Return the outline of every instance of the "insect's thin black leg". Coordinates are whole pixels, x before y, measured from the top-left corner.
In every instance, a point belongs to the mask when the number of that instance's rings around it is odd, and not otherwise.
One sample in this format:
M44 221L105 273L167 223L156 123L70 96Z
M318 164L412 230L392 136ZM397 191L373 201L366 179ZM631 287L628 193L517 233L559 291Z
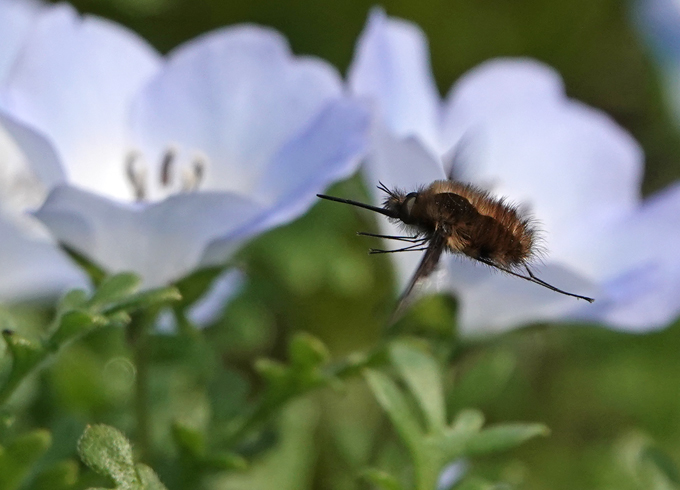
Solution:
M535 276L528 266L525 266L525 269L529 275L532 281L536 283L554 291L574 297L585 300L591 303L595 301L593 300L595 299L587 297L566 292L555 287Z
M427 247L424 247L419 243L412 245L399 249L389 250L373 249L369 249L369 254L377 254L392 253L410 251L422 251L427 250Z
M525 276L494 264L486 259L478 259L477 260L485 264L498 269L513 276L524 279L558 293L579 299L582 299L590 303L595 302L593 298L588 297L568 292L560 289L536 277L527 266L524 266L530 276Z
M388 239L407 242L418 243L423 243L429 239L425 237L411 236L400 236L386 235L376 234L365 232L357 232L357 235L362 236L372 237L379 238Z

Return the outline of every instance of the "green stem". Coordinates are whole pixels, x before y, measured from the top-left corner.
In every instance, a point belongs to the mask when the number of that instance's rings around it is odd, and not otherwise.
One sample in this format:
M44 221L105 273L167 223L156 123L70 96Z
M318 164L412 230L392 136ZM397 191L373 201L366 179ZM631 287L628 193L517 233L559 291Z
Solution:
M136 436L140 459L145 460L149 453L150 445L150 418L149 395L149 377L148 348L148 337L145 335L134 344L134 360L136 368L135 387L135 415L137 423L136 432Z
M127 330L127 338L132 351L136 371L135 382L135 395L134 410L136 421L136 446L139 453L139 459L144 460L148 458L151 445L150 426L149 385L149 373L150 341L149 330L155 320L157 313L156 307L133 316Z

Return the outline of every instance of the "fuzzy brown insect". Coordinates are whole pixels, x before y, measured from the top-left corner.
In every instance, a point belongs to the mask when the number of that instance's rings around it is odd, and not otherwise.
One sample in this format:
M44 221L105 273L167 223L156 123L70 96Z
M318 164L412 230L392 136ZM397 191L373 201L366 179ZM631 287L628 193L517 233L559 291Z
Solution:
M443 252L447 251L463 255L514 276L521 278L562 294L585 300L592 303L595 299L565 291L551 285L536 277L527 265L536 255L537 230L530 219L504 200L495 198L477 187L452 180L438 180L425 187L410 193L388 189L381 182L378 188L387 194L382 208L355 201L318 194L320 198L365 208L386 216L393 221L402 223L412 234L408 236L399 236L359 233L363 235L406 242L411 245L395 250L381 250L371 249L371 253L388 253L412 251L425 251L424 256L400 299L397 309L401 308L416 284L434 271ZM525 270L528 275L522 275L521 270Z

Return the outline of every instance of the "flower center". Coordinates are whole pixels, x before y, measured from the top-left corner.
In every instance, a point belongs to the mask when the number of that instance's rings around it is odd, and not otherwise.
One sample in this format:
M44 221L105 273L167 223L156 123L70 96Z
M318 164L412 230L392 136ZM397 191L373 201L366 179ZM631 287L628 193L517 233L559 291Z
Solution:
M162 154L158 165L151 167L147 165L141 152L134 150L130 151L125 160L125 168L126 178L131 187L135 201L139 202L162 199L173 194L194 192L199 188L203 181L208 164L208 157L201 152L194 152L189 159L180 159L179 151L176 146L170 145ZM155 175L149 176L151 170L155 170Z

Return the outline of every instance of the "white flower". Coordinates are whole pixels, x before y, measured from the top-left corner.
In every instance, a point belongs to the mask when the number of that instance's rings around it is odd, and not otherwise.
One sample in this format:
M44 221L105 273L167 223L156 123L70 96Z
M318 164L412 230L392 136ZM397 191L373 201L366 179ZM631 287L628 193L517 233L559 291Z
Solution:
M85 277L51 241L47 233L36 219L26 214L26 210L38 205L45 195L45 191L29 168L22 153L6 132L0 127L0 238L0 302L47 299L59 294L72 287L83 287L86 283ZM0 0L0 84L8 75L41 7L37 2L13 0Z
M22 0L0 0L0 83L9 71L15 58L31 28L34 19L42 5L38 1Z
M60 241L72 246L111 272L130 270L141 275L147 288L176 280L200 266L224 262L247 238L298 217L315 201L315 192L355 171L369 118L359 103L343 95L341 79L333 68L318 59L292 56L284 38L272 30L248 25L223 29L202 36L177 48L164 60L135 34L110 22L93 17L80 18L72 8L61 5L40 20L13 71L3 95L4 122L25 150L41 179L53 189L36 215Z
M445 100L441 102L430 71L426 41L421 31L411 23L387 18L381 10L374 10L360 39L348 78L353 93L373 100L375 117L370 154L366 168L368 182L411 190L447 175L479 186L520 205L539 220L548 254L543 263L533 267L538 276L562 289L598 298L593 306L457 257L446 257L441 287L454 291L460 300L459 327L463 334L480 335L533 322L575 319L604 322L612 327L640 331L664 326L680 313L679 254L669 253L678 237L677 219L671 210L680 204L680 192L672 190L642 205L639 196L643 154L635 140L604 113L566 97L560 76L547 66L529 59L502 59L490 61L465 74L454 86ZM400 253L396 257L403 280L412 273L419 254Z

